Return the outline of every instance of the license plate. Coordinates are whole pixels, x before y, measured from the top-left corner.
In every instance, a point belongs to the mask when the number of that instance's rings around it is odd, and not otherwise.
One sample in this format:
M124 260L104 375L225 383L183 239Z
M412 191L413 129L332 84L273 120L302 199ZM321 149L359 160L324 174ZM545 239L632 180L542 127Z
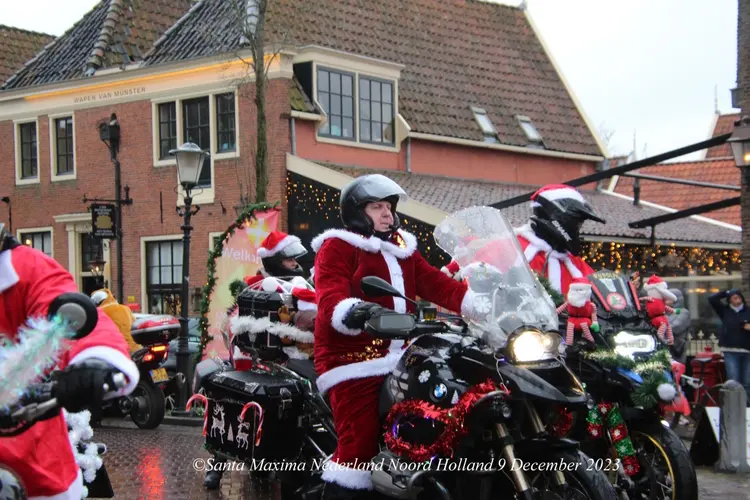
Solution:
M168 380L168 375L166 369L162 368L158 368L160 369L151 370L150 373L153 382L158 383L163 382Z

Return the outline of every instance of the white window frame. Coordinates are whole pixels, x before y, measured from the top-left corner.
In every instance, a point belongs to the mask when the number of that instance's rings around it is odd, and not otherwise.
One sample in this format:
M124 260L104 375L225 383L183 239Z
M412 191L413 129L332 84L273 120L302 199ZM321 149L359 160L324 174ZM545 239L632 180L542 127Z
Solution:
M184 235L176 234L171 235L153 236L140 237L140 257L141 279L141 310L144 314L148 313L149 309L147 289L147 256L146 251L147 247L147 243L153 242L174 241L182 241Z
M177 147L184 143L184 136L183 132L184 124L182 109L182 102L191 99L205 97L209 98L210 131L210 141L211 187L196 188L193 195L193 204L211 204L215 201L216 161L239 158L240 154L240 140L239 97L237 87L228 87L207 91L188 93L151 100L152 106L152 150L153 164L155 168L171 166L176 166L175 158L160 159L159 122L159 104L174 102L176 107ZM218 146L217 133L216 96L227 93L234 93L235 117L235 151L223 153L215 153ZM178 189L177 206L184 206L184 194L181 185Z
M44 226L46 227L41 227L21 228L16 230L16 238L20 243L25 244L23 241L22 235L32 233L41 233L46 232L50 233L50 238L51 252L50 257L54 259L54 228L51 226Z
M527 138L532 144L543 145L544 141L543 137L531 120L528 116L522 115L517 115L516 118L519 123L519 126L522 130ZM536 138L532 138L527 131L523 126L524 123L532 127L536 133L538 137Z
M318 142L390 152L400 152L400 145L397 131L399 118L399 80L393 78L330 63L326 62L313 62L313 101L324 116L324 120L319 121L316 126L315 138ZM325 110L318 100L318 69L321 69L353 75L353 107L354 115L353 119L355 132L353 139L339 138L318 135L319 128L328 122L328 116ZM390 83L393 87L393 144L380 144L361 141L359 121L360 114L359 103L359 83L360 77Z
M61 182L77 179L76 135L76 120L74 110L66 113L61 113L48 116L50 136L50 166L51 182ZM71 117L72 121L73 166L73 174L56 175L57 165L57 145L56 128L55 123L57 119Z
M14 120L14 130L15 184L22 185L39 184L41 175L40 140L40 133L38 117ZM20 126L29 123L35 123L36 130L37 168L37 174L36 178L22 179L22 155Z
M488 115L487 111L483 108L472 106L470 108L473 114L475 120L484 136L485 142L498 143L499 139L497 130L494 124ZM478 117L483 116L487 121L491 130L487 130L482 122Z

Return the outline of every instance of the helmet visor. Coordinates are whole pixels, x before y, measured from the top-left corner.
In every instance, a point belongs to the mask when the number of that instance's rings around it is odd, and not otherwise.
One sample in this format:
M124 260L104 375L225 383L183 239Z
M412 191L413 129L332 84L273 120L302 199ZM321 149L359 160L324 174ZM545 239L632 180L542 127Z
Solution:
M382 200L391 197L396 196L400 202L408 200L408 198L405 192L396 182L380 174L369 175L358 184L351 193L351 197L355 205L360 205L364 203Z
M298 258L303 256L308 253L304 246L300 242L295 241L280 251L278 255L283 259L292 258Z

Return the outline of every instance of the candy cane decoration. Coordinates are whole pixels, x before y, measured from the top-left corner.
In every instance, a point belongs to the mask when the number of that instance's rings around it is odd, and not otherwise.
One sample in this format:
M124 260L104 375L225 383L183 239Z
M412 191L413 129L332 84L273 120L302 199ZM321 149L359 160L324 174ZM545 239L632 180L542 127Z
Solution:
M186 406L186 411L190 411L193 401L197 400L201 401L204 405L205 409L204 413L204 417L203 436L206 436L207 430L208 405L208 400L205 395L197 393L192 396L188 399Z
M249 402L243 406L242 410L240 414L240 419L244 421L245 414L250 407L253 407L257 409L255 413L259 416L259 423L258 428L256 433L255 446L258 446L260 442L263 422L264 414L263 409L259 403L255 402Z

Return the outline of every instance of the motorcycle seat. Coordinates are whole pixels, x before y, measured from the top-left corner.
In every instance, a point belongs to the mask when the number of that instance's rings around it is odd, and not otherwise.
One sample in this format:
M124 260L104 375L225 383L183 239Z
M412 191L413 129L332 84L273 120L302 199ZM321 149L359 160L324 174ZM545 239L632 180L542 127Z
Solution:
M317 379L318 375L315 370L313 361L308 359L289 359L286 364L286 367L291 370L314 383Z

